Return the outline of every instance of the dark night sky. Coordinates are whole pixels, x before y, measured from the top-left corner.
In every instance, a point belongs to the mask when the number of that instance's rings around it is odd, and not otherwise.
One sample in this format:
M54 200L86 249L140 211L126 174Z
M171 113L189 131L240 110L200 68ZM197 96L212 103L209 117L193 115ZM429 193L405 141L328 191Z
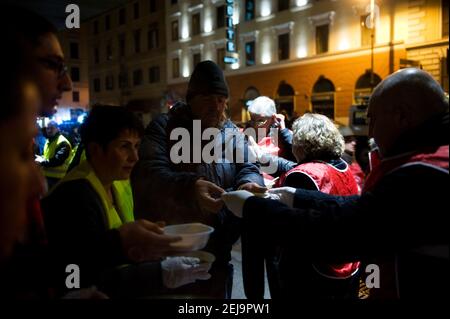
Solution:
M84 20L110 9L118 6L127 2L127 0L80 0L76 1L70 0L6 0L1 3L8 3L20 5L31 9L44 16L52 22L59 28L63 27L67 14L65 11L66 6L71 3L76 4L80 7L81 15L81 19Z

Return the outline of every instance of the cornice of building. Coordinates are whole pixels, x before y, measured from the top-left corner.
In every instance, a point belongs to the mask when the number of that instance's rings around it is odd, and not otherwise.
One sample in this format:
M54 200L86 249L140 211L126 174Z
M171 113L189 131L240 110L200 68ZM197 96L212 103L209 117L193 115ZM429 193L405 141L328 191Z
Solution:
M371 50L369 46L368 48L358 49L354 49L343 51L329 53L302 58L286 61L267 64L259 64L254 66L242 68L234 70L228 70L223 73L227 76L230 76L246 74L250 73L267 71L298 66L310 64L314 63L325 62L345 58L355 57L363 55L370 55ZM374 49L374 53L380 53L389 51L391 46L389 43L377 45ZM396 48L404 48L404 41L398 41L392 44Z
M448 37L438 40L431 41L418 43L409 43L406 45L405 46L406 50L418 49L422 48L426 48L440 46L445 46L445 45L449 46L449 37Z

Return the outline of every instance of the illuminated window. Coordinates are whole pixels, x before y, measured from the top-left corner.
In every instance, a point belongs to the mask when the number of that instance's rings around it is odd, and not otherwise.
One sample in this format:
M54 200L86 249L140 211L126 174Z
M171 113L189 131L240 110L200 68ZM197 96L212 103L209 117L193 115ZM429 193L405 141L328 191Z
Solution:
M93 81L94 92L100 92L101 88L100 87L100 79L98 78L94 78Z
M200 34L200 13L197 13L192 15L192 35L196 35Z
M245 3L245 21L249 21L254 19L255 17L255 1L253 0L246 0Z
M323 114L331 119L334 119L335 109L335 103L334 99L335 87L333 83L328 79L321 75L314 85L313 88L312 97L311 95L312 111L315 113Z
M159 47L158 24L154 24L149 26L148 37L148 49L154 49Z
M226 9L225 5L223 5L218 7L217 8L217 20L216 18L217 24L217 29L221 28L225 26L225 15Z
M73 91L72 94L72 98L73 102L79 102L80 100L80 96L79 92L75 91Z
M278 11L282 11L287 10L289 9L290 1L291 0L278 0Z
M74 42L71 42L70 45L70 58L73 59L79 59L79 47L78 43Z
M110 90L109 91L114 89L114 79L113 75L108 75L110 76L106 76L105 81L105 86L106 90Z
M94 34L98 34L99 32L98 22L97 20L93 22L93 30Z
M128 73L124 70L122 70L119 74L119 88L124 88L128 87Z
M126 13L125 8L123 8L119 10L119 25L121 25L125 24L126 20Z
M279 61L289 59L290 44L289 41L289 33L284 33L286 34L280 34L278 37L278 57Z
M94 63L97 64L99 63L99 48L97 47L95 48L94 49Z
M106 60L109 61L113 59L113 53L111 41L108 41L106 47Z
M225 54L225 48L221 48L217 49L217 63L219 67L223 70L225 70L225 64L224 60Z
M119 53L120 57L124 57L125 55L126 49L125 34L121 34L118 39L119 47Z
M179 78L180 76L180 62L178 57L172 59L172 77L175 78Z
M156 66L149 68L149 82L152 83L156 83L160 81L160 70L159 66Z
M133 7L133 11L134 19L138 19L139 17L139 3L137 2L135 3L134 3Z
M150 13L153 13L157 11L156 4L156 0L149 0L149 5Z
M326 25L316 26L316 54L324 53L328 52L329 31L329 26L327 23Z
M442 36L444 37L449 35L449 1L447 0L442 0Z
M371 45L371 41L372 31L375 32L375 30L373 30L367 27L366 23L370 18L370 14L365 15L361 16L361 23L360 21L361 27L361 46L369 46Z
M251 66L256 64L255 59L255 41L250 41L252 42L247 42L245 45L246 62L246 66Z
M141 69L140 69L133 71L133 84L134 86L138 86L143 84L143 73Z
M106 31L110 30L111 25L110 24L110 15L106 15L105 18L105 29Z
M80 80L80 71L79 67L71 67L71 74L70 72L71 80L74 82L79 82Z
M199 53L195 53L197 54L193 54L193 67L194 69L197 65L197 64L201 62L201 54Z
M171 28L172 41L177 41L179 38L179 27L178 20L174 20L176 21L172 21Z
M134 33L134 48L135 53L139 53L140 51L140 39L141 31L139 30L135 30Z

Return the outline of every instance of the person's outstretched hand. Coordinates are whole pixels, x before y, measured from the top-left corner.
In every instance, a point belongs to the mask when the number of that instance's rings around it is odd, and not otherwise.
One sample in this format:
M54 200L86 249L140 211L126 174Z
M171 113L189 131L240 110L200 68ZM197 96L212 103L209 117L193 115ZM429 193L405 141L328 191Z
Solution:
M125 253L132 261L137 262L156 260L159 260L164 257L170 252L176 250L169 244L182 240L179 236L166 235L161 227L164 225L160 222L156 223L141 219L134 222L127 223L118 228L122 243L122 246Z
M268 190L269 191L265 194L268 194L268 198L275 200L277 200L290 207L291 208L293 208L294 198L296 190L295 188L289 187L281 187L279 188L275 188Z
M207 263L203 264L200 264L200 259L193 257L168 257L163 261L161 262L162 274L163 283L165 287L170 288L175 288L191 283L195 282L197 280L207 280L211 278L211 276L208 271L211 265Z
M218 213L223 206L220 196L224 191L223 189L211 182L202 179L198 179L195 184L195 194L197 203L202 211L212 213Z
M236 216L242 218L243 211L243 207L246 200L250 197L254 196L254 194L248 191L244 190L237 190L239 191L235 191L224 193L222 195L222 199L228 209Z
M252 182L248 182L250 183L241 184L243 185L239 186L238 190L245 190L254 193L258 194L262 194L266 192L267 190L268 189L264 186L260 186L259 184Z

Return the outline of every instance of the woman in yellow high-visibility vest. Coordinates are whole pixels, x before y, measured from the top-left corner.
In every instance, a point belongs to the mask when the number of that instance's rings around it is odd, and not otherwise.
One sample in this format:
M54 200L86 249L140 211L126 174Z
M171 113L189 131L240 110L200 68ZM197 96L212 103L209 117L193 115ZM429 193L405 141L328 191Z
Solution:
M138 159L138 149L143 131L142 124L136 116L122 107L106 106L96 106L88 116L81 130L82 141L86 148L86 160L82 162L65 176L42 202L50 247L54 250L60 272L57 278L62 286L66 281L66 265L75 264L80 268L81 287L86 287L94 284L111 296L119 296L133 297L159 293L163 287L174 288L199 279L210 279L204 264L200 265L198 259L186 257L174 257L158 262L173 250L170 244L180 239L180 237L165 235L159 224L144 220L134 220L132 191L128 180L132 170Z

